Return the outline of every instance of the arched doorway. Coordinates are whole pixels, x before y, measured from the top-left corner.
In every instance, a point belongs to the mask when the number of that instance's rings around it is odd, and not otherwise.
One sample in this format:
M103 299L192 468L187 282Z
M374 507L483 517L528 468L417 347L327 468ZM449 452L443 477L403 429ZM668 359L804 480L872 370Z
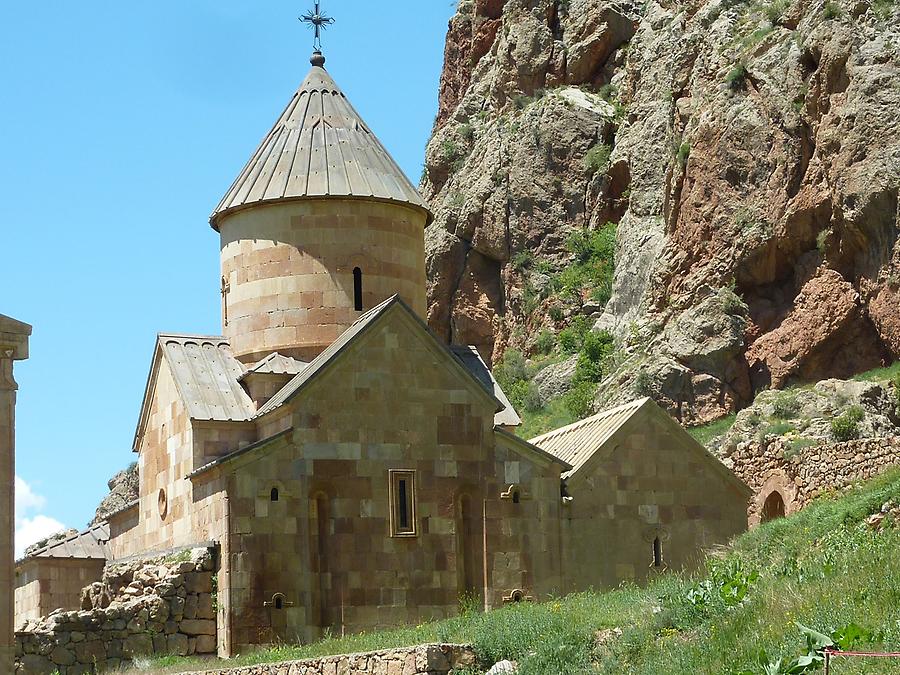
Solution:
M762 511L760 521L763 522L768 522L775 519L785 517L785 504L782 495L777 491L773 491L765 500Z

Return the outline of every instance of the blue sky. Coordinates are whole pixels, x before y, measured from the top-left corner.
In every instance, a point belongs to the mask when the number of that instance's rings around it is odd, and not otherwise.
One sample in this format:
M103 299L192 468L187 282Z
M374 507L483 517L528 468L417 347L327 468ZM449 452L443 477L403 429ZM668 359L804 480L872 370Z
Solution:
M16 366L20 386L17 433L17 548L61 525L83 528L106 491L106 480L137 457L130 451L156 332L220 333L218 238L206 222L211 211L307 73L313 36L296 19L312 5L311 0L256 2L212 1L128 3L99 0L88 3L14 3L6 7L0 31L0 70L4 91L0 114L0 230L5 263L0 270L0 312L34 324L31 359ZM456 5L448 0L324 0L323 9L338 20L323 36L327 68L413 181L417 182L435 111L446 27Z

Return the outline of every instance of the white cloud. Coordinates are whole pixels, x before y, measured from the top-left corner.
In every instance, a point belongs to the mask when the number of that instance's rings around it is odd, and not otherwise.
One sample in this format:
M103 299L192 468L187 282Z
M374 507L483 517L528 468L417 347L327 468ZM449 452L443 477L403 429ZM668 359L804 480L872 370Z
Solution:
M33 515L32 512L42 509L46 505L46 500L43 496L36 493L26 481L17 475L15 479L15 558L21 557L27 547L53 534L65 529L64 524L51 517L38 513Z
M46 502L44 497L35 493L24 479L16 475L15 478L15 507L17 515L23 515L29 510L42 508Z
M17 559L23 556L26 548L31 545L65 529L64 525L51 517L43 515L37 515L32 518L17 518L15 529L15 555Z

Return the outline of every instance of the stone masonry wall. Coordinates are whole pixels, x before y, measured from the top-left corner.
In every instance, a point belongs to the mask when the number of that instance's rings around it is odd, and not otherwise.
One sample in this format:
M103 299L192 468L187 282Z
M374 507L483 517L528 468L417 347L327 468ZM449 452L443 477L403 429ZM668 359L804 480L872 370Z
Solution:
M753 489L757 496L751 500L748 510L750 526L760 523L765 500L776 491L783 500L786 514L792 513L806 506L810 501L827 492L844 488L855 482L871 478L900 463L900 436L852 440L843 443L823 444L796 450L792 448L790 439L782 437L769 437L762 441L753 441L740 444L732 455L723 461Z
M211 556L206 549L197 549L184 556L109 565L102 580L83 589L81 611L58 610L37 621L29 622L22 631L16 633L16 673L23 675L58 673L64 675L102 672L115 669L141 655L173 655L216 654L215 586Z
M187 675L445 675L476 664L476 658L472 649L464 645L425 645L359 654L334 656L300 661L251 666L227 670L214 670L192 673Z

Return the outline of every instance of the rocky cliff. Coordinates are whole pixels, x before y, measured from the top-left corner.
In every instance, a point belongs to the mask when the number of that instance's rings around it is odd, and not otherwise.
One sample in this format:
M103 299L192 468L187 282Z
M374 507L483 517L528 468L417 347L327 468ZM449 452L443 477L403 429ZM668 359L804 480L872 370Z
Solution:
M474 344L496 362L509 346L533 354L542 331L558 332L580 315L616 336L617 351L598 393L598 405L630 390L650 394L686 422L705 421L747 405L760 389L851 374L900 356L900 211L900 5L894 0L777 0L767 4L728 0L616 3L601 0L462 0L449 27L437 118L421 185L437 216L426 232L430 327L449 341ZM597 266L584 275L573 238L615 227L615 252L607 282Z
M96 509L95 516L89 525L93 525L104 521L111 514L127 506L139 498L139 475L138 466L136 462L112 477L107 483L109 492L103 499Z

